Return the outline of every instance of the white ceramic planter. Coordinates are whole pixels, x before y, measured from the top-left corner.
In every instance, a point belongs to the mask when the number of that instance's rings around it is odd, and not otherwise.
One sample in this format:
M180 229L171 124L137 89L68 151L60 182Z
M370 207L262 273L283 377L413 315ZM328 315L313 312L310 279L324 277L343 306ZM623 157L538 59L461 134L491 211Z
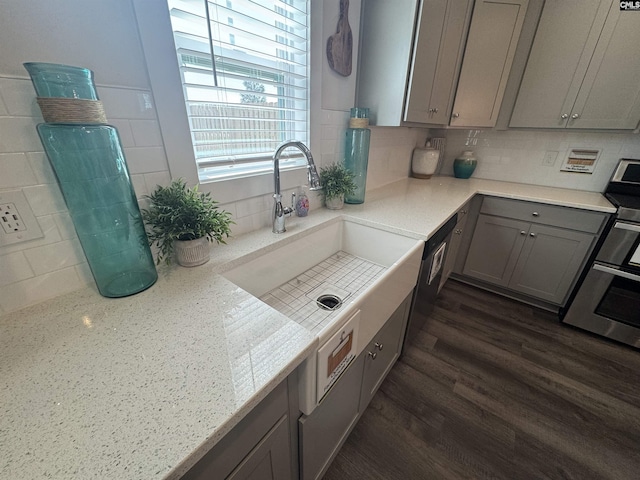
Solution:
M325 200L325 204L328 209L336 210L338 209L342 209L344 205L344 195L339 196L331 198L326 198Z
M210 244L206 237L203 237L198 239L185 241L175 240L174 245L176 260L179 265L187 267L192 267L204 264L210 260Z

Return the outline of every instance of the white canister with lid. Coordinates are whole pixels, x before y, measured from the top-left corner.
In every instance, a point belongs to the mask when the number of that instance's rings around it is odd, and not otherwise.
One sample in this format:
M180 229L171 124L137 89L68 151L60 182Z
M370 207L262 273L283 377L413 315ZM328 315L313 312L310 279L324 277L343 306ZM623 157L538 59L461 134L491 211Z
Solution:
M427 179L432 177L432 175L436 172L438 165L440 152L436 149L431 147L430 141L426 145L424 148L420 147L416 147L413 152L412 161L412 175L417 178Z

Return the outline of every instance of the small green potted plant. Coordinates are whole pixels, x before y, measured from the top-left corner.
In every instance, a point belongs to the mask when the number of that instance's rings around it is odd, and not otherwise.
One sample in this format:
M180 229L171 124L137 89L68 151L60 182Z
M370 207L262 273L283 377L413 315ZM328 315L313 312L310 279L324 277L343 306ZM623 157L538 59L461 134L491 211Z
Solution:
M178 264L190 267L204 264L210 259L210 242L225 243L224 238L230 236L230 225L234 223L229 212L219 209L209 193L198 192L197 187L187 188L185 180L179 179L174 181L167 187L158 186L150 195L144 196L150 201L149 209L142 209L142 216L147 225L147 232L150 244L158 247L157 264L164 260L168 265L174 252Z
M344 207L344 196L355 192L356 186L353 174L341 163L334 163L320 168L320 177L325 199L326 207L330 209L340 209Z

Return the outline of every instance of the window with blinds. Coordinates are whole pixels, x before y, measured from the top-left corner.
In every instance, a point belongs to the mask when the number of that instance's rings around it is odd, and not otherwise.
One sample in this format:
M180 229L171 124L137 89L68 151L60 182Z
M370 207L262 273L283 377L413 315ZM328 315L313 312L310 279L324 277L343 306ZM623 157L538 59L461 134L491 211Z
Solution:
M308 144L308 67L309 21L308 0L167 0L170 11L171 21L196 160L201 181L252 174L273 169L271 157L278 144L292 138ZM306 161L296 153L281 161L281 168L306 166Z

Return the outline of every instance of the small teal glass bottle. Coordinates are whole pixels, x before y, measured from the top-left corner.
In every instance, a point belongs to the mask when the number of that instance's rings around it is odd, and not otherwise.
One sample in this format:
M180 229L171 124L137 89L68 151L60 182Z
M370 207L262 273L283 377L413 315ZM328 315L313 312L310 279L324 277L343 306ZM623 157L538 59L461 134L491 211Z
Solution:
M346 131L345 156L345 167L353 173L356 186L355 190L351 195L346 195L344 201L348 204L362 204L365 200L366 182L371 131L368 127L369 123L369 108L351 108L351 117L349 123L349 127Z

